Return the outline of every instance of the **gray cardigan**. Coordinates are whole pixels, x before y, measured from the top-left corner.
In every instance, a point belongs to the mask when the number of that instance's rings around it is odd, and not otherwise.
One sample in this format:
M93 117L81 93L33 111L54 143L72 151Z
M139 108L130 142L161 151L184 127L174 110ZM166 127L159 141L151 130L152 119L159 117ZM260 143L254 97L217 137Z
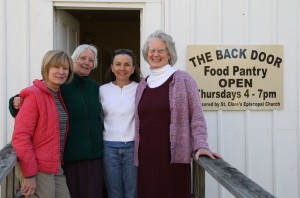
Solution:
M192 152L202 148L209 150L207 139L207 129L199 94L196 84L192 77L188 73L178 70L174 73L172 82L170 84L169 93L170 107L171 111L170 138L171 163L190 163ZM137 167L139 163L138 156L139 142L140 138L139 131L139 125L140 123L138 111L138 105L143 94L144 89L147 87L147 83L145 79L139 83L136 94L135 105L135 140L134 163Z

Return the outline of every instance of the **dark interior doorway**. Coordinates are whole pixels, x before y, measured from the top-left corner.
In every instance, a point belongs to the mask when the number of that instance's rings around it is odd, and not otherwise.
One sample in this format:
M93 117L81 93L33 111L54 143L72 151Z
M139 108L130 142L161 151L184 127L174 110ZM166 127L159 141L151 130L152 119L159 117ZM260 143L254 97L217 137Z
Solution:
M68 9L64 10L79 20L80 24L80 44L91 44L95 45L98 49L99 53L98 60L98 68L92 71L90 75L91 78L101 83L104 83L104 77L110 63L111 55L115 49L124 48L128 49L132 49L137 57L138 64L140 61L140 10L76 10Z

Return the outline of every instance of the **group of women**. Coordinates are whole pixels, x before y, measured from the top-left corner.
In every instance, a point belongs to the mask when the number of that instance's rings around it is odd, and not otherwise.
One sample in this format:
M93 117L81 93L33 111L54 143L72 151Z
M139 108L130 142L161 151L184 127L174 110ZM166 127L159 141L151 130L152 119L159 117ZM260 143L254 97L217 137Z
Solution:
M78 198L85 197L90 198L103 196L103 176L109 198L177 198L189 198L191 194L191 174L190 165L191 155L195 152L196 160L201 155L206 155L212 158L222 158L219 154L210 151L207 141L207 130L200 99L195 82L190 75L173 67L177 60L175 44L171 36L161 31L155 31L147 39L142 50L143 57L150 67L151 74L142 80L134 53L128 49L119 49L114 51L110 67L107 72L105 84L99 87L98 83L88 78L91 70L97 67L97 49L91 45L81 45L77 47L72 56L72 61L66 53L56 50L50 52L64 55L50 56L46 54L42 63L42 80L35 80L34 85L21 91L18 97L11 98L10 103L11 113L16 116L12 143L18 157L19 176L22 186L22 193L29 197L61 198L66 197Z

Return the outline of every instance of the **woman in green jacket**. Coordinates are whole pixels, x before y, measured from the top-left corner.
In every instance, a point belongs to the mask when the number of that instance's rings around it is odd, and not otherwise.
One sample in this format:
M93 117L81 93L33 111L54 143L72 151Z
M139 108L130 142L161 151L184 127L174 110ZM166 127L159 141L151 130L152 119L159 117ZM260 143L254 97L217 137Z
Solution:
M103 194L103 170L102 166L103 150L103 130L102 107L99 101L99 84L88 77L91 71L97 67L97 57L98 53L95 46L83 44L77 47L72 56L74 64L74 78L70 84L65 84L61 86L61 91L63 99L68 111L70 122L67 140L66 141L64 151L64 162L63 167L66 177L70 193L72 198L102 198ZM13 107L13 98L10 99L10 109L12 114L16 113ZM14 108L18 109L21 104L17 104Z

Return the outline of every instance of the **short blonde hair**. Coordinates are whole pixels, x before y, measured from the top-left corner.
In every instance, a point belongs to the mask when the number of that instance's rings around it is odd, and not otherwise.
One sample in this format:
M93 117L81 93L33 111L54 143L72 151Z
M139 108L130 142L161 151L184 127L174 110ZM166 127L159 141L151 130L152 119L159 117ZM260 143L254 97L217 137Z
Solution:
M67 83L71 82L73 78L74 70L74 64L72 59L69 54L64 51L60 50L49 50L44 56L42 61L41 70L42 78L47 81L50 68L57 66L61 66L68 65L69 67L69 73L66 82Z

